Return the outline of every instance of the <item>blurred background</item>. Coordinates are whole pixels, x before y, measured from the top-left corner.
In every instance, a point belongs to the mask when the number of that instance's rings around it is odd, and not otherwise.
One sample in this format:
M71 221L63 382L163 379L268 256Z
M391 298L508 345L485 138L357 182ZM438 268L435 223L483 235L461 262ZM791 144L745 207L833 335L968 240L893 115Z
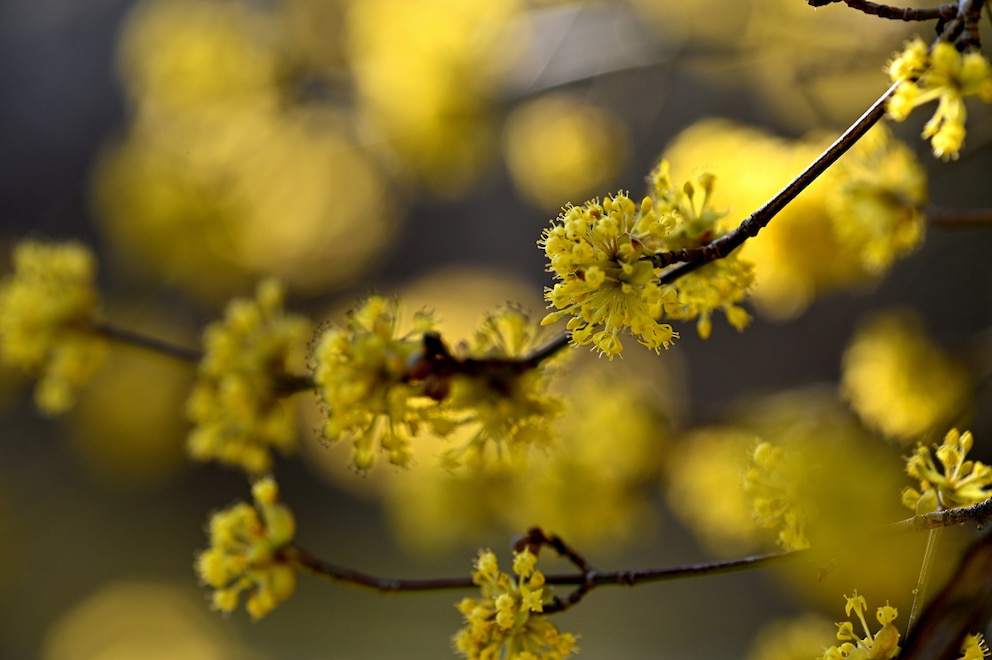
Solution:
M484 312L510 300L542 317L542 289L551 283L535 241L562 206L623 189L642 195L647 174L667 149L676 182L711 168L718 174L716 203L736 222L786 183L887 87L884 64L918 26L877 20L836 5L814 10L800 0L607 0L592 2L521 0L4 0L0 5L0 242L5 273L11 246L24 237L83 240L98 253L104 316L119 325L190 346L231 297L250 295L261 276L276 275L289 285L289 307L321 323L335 319L369 291L402 295L408 310L435 308L451 343L468 336ZM938 441L951 423L973 429L978 457L992 458L992 418L986 410L992 316L992 234L986 228L928 228L921 248L888 266L862 269L821 237L830 205L812 193L761 237L753 324L740 335L719 317L705 342L688 323L674 349L659 357L632 345L610 365L581 354L566 368L563 388L589 408L561 422L569 447L519 484L438 474L427 447L409 472L382 465L365 478L348 471L348 447L320 442L318 405L301 395L300 450L276 465L283 498L298 516L298 542L327 560L389 577L465 575L479 547L493 547L507 566L511 538L535 523L566 536L600 569L661 566L773 549L775 538L746 520L737 483L755 436L814 446L812 464L866 489L842 500L825 479L811 482L845 507L829 520L866 509L883 521L909 515L899 504L902 460L916 440ZM183 407L195 370L181 361L119 346L72 412L52 420L34 410L29 379L7 369L0 380L0 658L435 658L450 655L449 638L461 624L453 593L389 597L303 578L295 596L259 623L212 613L191 568L209 512L249 496L243 474L186 460ZM864 561L848 561L818 583L815 566L594 592L555 623L581 636L582 657L758 658L787 635L765 624L813 613L801 623L824 633L809 657L831 643L845 594L857 587L875 608L887 599L907 610L924 539L899 539L899 562L889 540L851 538ZM992 124L988 105L969 105L968 139L960 160L942 164L918 136L928 111L892 128L927 174L932 205L963 209L989 207ZM842 357L856 339L892 361L859 380ZM858 406L857 382L865 383L909 427L890 428ZM947 404L915 421L930 392L957 392ZM968 533L956 529L945 544L945 574Z

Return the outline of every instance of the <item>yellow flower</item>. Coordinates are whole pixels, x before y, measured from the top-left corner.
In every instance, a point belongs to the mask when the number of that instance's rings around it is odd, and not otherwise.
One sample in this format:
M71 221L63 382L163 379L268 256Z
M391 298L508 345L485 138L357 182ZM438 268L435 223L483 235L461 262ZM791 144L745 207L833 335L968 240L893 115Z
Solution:
M481 467L487 451L494 451L496 461L511 464L522 458L522 451L531 446L546 448L554 441L550 424L561 411L562 402L547 391L549 373L545 365L520 371L506 367L490 370L480 375L469 373L456 375L452 378L449 391L443 393L443 406L453 424L470 427L471 433L468 440L442 453L441 462L445 467L456 467L466 456L475 467ZM527 314L517 307L507 305L486 316L471 342L461 352L467 353L465 365L473 363L484 365L488 359L500 360L523 357L536 348L535 337L537 329Z
M898 615L897 609L887 604L877 609L876 618L882 627L873 635L866 620L867 600L855 590L852 597L845 596L846 601L845 612L849 618L854 611L865 632L865 638L858 637L851 622L838 623L837 638L842 644L828 648L820 658L827 660L837 660L843 658L850 658L860 660L889 660L896 657L901 649L898 645L900 634L892 623Z
M962 642L960 649L961 655L960 660L979 660L990 656L990 651L986 641L981 633L967 635Z
M549 268L560 281L544 296L557 311L546 315L541 324L549 324L567 316L573 316L567 326L576 345L593 344L600 353L612 358L620 354L623 347L617 335L624 329L637 336L640 343L657 352L670 347L678 335L668 324L661 324L656 320L678 304L675 288L659 286L649 255L662 247L660 242L674 224L672 218L659 215L651 198L645 196L639 207L623 192L605 198L601 204L596 199L580 207L568 207L543 234L539 242L550 262Z
M967 113L964 100L970 96L976 96L987 102L992 102L992 66L980 52L961 53L953 44L942 42L935 45L928 55L924 43L918 38L907 44L904 50L896 55L887 67L892 81L900 83L888 104L889 115L898 122L904 120L913 108L938 99L938 108L924 127L922 137L931 139L934 155L945 160L957 158L964 142Z
M214 460L241 467L253 475L271 470L273 447L286 454L296 448L297 421L294 408L282 399L293 393L288 381L292 372L303 368L305 343L309 333L309 323L304 317L283 312L284 289L277 280L269 279L259 284L254 300L236 299L228 305L223 321L210 324L204 332L205 353L198 369L198 377L186 406L187 416L195 425L188 438L189 453L197 460Z
M923 445L918 446L915 453L907 459L906 472L920 482L920 491L908 486L902 493L902 502L918 514L973 505L985 501L992 493L992 467L978 461L964 460L974 443L971 431L960 433L956 428L947 433L942 444L936 450L936 456L943 469L939 469L934 462L929 448Z
M42 412L56 415L74 406L77 388L92 378L103 362L106 350L106 341L94 325L94 316L100 299L94 285L95 259L88 249L76 242L52 245L26 240L16 247L13 256L14 273L0 281L0 359L38 376L35 401Z
M278 502L278 487L270 476L256 482L252 489L254 506L241 502L229 508L213 514L209 522L210 547L198 555L195 566L198 575L203 582L213 588L213 607L224 612L230 612L237 608L241 593L247 591L246 609L254 619L261 618L290 596L295 589L296 577L294 567L284 554L292 545L295 529L295 520L290 510Z
M514 554L513 568L516 578L499 571L496 557L490 550L480 551L473 574L473 581L481 587L481 598L465 598L455 606L463 615L465 626L452 638L453 646L460 653L469 659L524 658L555 660L568 657L576 652L576 637L570 633L562 633L541 613L546 599L543 574L535 568L536 556L526 549Z
M945 428L967 411L971 393L971 385L967 370L929 341L918 318L914 315L902 313L888 313L874 317L859 328L844 354L840 391L865 423L877 429L890 438L903 443L913 443L939 428Z
M434 327L430 314L423 312L416 315L412 333L397 335L399 302L373 295L349 314L345 326L331 325L318 336L312 358L315 364L314 378L321 398L328 408L323 434L331 442L347 437L354 442L353 462L357 470L366 470L372 466L380 449L387 452L391 463L405 467L411 459L410 441L426 423L440 433L444 422L438 414L436 401L424 395L422 389L406 381L411 362L423 351L422 334Z

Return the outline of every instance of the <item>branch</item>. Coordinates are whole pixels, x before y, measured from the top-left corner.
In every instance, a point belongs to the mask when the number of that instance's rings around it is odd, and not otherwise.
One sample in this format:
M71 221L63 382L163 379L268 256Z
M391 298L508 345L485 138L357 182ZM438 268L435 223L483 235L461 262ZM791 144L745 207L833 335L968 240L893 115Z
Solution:
M968 522L976 522L979 529L984 528L992 518L992 498L980 503L965 507L943 510L919 515L888 525L888 530L895 532L928 530L936 528L961 524Z
M642 584L731 573L779 565L795 559L807 551L790 551L751 556L736 559L697 563L661 568L648 568L613 571L600 571L588 565L582 557L556 536L546 537L540 529L535 528L516 543L518 548L548 545L570 560L579 570L573 573L545 575L545 583L552 585L579 585L564 601L557 598L543 610L548 614L563 611L580 600L583 596L594 588L602 586L636 586ZM411 579L380 577L321 560L299 546L291 546L282 552L282 559L315 576L335 582L341 582L385 593L415 592L471 589L478 588L470 576L458 577Z
M692 251L684 250L689 258L659 276L659 283L669 284L709 262L725 257L751 237L755 236L787 205L842 156L884 116L888 99L899 83L894 83L831 145L812 163L778 193L733 230L706 245Z
M934 207L930 207L925 211L930 224L940 227L951 229L961 229L992 226L992 208L978 209L953 209Z
M869 15L875 15L881 18L908 21L921 21L937 19L948 20L958 13L958 2L951 2L932 8L924 8L900 7L876 3L869 0L806 0L810 6L819 7L838 2L843 2L849 7Z
M93 325L94 329L108 339L114 341L166 355L186 362L197 363L202 359L202 353L198 350L173 344L163 340L118 327L104 321L95 321Z

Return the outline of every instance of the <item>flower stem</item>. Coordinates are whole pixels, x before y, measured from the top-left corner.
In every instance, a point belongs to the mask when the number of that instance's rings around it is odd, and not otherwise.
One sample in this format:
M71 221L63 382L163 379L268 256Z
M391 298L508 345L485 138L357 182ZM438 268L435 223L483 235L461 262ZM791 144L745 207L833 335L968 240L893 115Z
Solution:
M935 549L943 528L936 527L929 530L917 586L914 592L914 599L909 616L905 636L909 637L923 610L927 595L927 591L932 573Z

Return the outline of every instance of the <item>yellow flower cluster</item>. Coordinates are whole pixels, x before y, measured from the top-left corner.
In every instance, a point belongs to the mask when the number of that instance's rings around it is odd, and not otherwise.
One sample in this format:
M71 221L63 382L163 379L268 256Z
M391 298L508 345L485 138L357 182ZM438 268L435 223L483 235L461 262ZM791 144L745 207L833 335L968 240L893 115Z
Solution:
M767 529L778 530L778 540L781 546L788 550L797 550L811 547L806 535L807 515L800 504L799 487L801 480L802 469L783 448L767 442L758 442L752 453L752 464L748 469L745 476L744 490L752 499L754 516L760 525Z
M77 388L92 378L103 362L106 351L106 341L93 324L99 300L94 284L95 260L91 252L80 243L48 244L25 240L15 248L13 256L13 273L0 281L0 359L38 376L35 399L40 411L51 414L63 413L75 404Z
M269 279L259 284L255 299L236 299L227 306L224 320L210 324L204 332L204 356L199 365L197 379L186 405L187 416L194 425L188 439L189 453L194 459L204 461L214 459L226 464L239 466L251 474L259 474L271 470L273 447L286 454L296 447L297 420L294 407L282 400L292 393L288 379L304 367L303 349L310 332L309 323L304 317L285 313L283 309L284 288L277 280Z
M575 636L570 633L563 633L541 613L546 599L543 574L535 569L536 557L529 549L514 553L513 570L517 578L511 578L508 574L500 572L495 554L490 551L480 551L473 574L473 582L481 587L481 598L465 598L457 604L466 624L452 639L454 648L469 659L556 660L570 656L577 650Z
M888 313L873 317L859 328L844 354L840 391L862 419L888 437L906 444L912 444L939 429L943 430L968 410L971 392L971 383L967 370L929 341L918 317L905 313Z
M498 459L509 464L517 462L523 449L531 446L548 447L552 440L551 423L561 410L561 401L547 392L548 372L546 367L528 369L522 373L505 368L492 370L483 377L471 375L456 375L451 382L450 390L442 401L454 424L472 429L469 439L459 446L445 451L440 458L443 466L456 467L466 456L475 467L481 466L487 449L496 449ZM516 306L507 305L486 316L466 350L472 360L485 364L487 358L502 359L523 357L535 348L535 327L526 313Z
M679 306L669 313L670 318L689 320L698 318L697 332L704 340L710 336L712 329L711 313L718 308L723 311L729 323L739 331L743 330L751 320L750 316L739 304L754 283L754 268L751 262L740 258L740 251L735 251L726 257L702 267L680 278L674 285L678 293ZM718 224L727 212L712 209L712 196L716 176L705 172L697 176L695 185L689 180L681 188L674 186L669 173L669 162L662 160L650 175L651 194L657 201L658 211L675 219L675 227L664 239L665 249L672 250L700 247L725 233Z
M320 397L328 408L323 434L328 440L353 439L353 463L361 472L373 466L379 449L387 451L390 463L406 467L411 459L410 438L416 435L422 425L428 424L438 433L446 432L435 401L424 395L422 389L406 381L409 365L423 351L422 334L432 329L434 323L430 314L422 312L415 315L413 331L398 335L399 301L373 295L349 314L345 326L331 325L320 334L312 356L315 365L314 378Z
M843 643L826 649L820 660L841 660L845 658L855 658L859 660L890 660L898 656L900 649L898 642L901 635L893 624L898 615L897 609L887 604L877 609L876 616L881 628L873 635L865 617L867 606L867 600L855 590L853 596L846 598L845 614L850 617L853 610L859 619L865 633L865 638L858 637L850 620L838 624L837 639Z
M291 547L295 532L295 521L291 511L278 502L278 486L270 476L256 482L252 489L254 506L240 502L230 508L214 513L209 522L210 547L198 555L195 567L201 580L214 589L212 600L214 608L223 612L231 612L237 608L242 592L247 592L246 610L255 619L263 617L292 594L296 584L295 568L283 553Z
M946 434L942 444L936 448L936 456L943 469L938 468L934 461L929 448L923 445L918 446L915 452L907 459L906 470L908 475L920 481L920 490L910 487L903 489L902 502L918 514L973 505L984 501L992 495L992 467L978 461L966 460L966 456L973 446L974 440L970 431L960 432L954 428Z
M928 52L927 46L920 38L907 43L903 51L895 55L887 67L891 80L900 83L888 103L888 113L895 121L903 121L914 108L937 99L938 106L934 114L924 127L921 137L931 140L934 155L943 159L956 159L963 145L966 133L965 125L967 114L965 103L967 97L975 96L986 102L992 102L992 66L980 52L961 53L952 43L939 42Z
M646 196L638 206L623 192L603 199L591 201L582 206L566 208L549 229L545 229L539 242L550 262L549 267L559 281L544 296L556 310L542 319L542 325L552 323L566 316L574 317L566 324L576 345L593 345L600 353L612 358L620 354L623 347L617 335L625 329L638 337L638 342L657 352L670 347L678 335L670 326L656 321L666 312L674 311L679 302L675 288L658 285L650 255L662 247L661 242L674 225L674 218L656 213L654 200Z
M637 373L631 360L621 364L599 365L594 363L589 370L571 366L564 391L565 405L560 417L549 421L556 442L545 450L531 451L514 460L488 460L471 470L437 470L435 465L421 461L389 479L385 496L385 506L400 542L416 550L435 554L471 541L485 542L496 528L513 535L537 521L590 552L615 553L636 541L648 539L659 524L653 497L669 439L669 423L658 406L657 393L651 378ZM459 443L462 430L457 429L450 438L424 443L436 453L449 442Z

